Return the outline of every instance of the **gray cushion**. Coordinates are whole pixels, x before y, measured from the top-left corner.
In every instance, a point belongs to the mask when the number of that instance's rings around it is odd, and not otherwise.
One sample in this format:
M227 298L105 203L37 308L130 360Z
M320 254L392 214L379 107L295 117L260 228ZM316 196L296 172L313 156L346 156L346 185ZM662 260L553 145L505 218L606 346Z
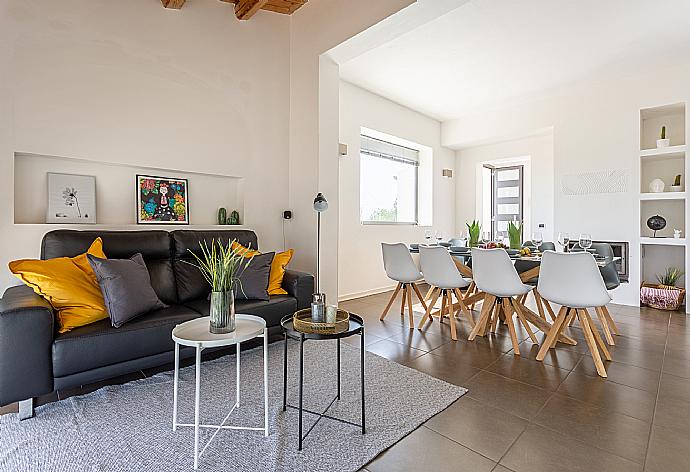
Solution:
M269 300L268 288L271 264L275 253L271 252L254 256L250 263L238 275L238 282L235 288L235 299L258 300Z
M151 280L142 255L138 252L129 259L102 259L89 254L88 260L95 273L105 301L105 305L110 317L112 325L116 328L137 317L153 310L165 308L167 306L162 303L151 286Z

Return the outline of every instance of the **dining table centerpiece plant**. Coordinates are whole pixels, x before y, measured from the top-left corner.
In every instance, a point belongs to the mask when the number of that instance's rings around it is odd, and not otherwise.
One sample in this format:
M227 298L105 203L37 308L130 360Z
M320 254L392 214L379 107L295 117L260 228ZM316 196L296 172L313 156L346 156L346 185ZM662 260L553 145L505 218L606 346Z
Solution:
M481 226L478 220L474 220L470 223L466 223L468 230L468 239L469 239L468 243L469 247L478 247L479 243L479 239L481 231Z
M220 241L212 240L209 246L205 240L200 242L200 256L190 249L189 251L194 258L195 262L183 261L199 269L205 279L211 287L210 302L210 332L214 334L226 334L235 331L235 309L234 290L238 285L241 290L241 284L239 277L249 264L253 258L232 249L232 245L235 240L228 242L226 246Z
M523 223L518 221L509 221L507 228L509 241L509 245L510 249L521 249L522 239Z

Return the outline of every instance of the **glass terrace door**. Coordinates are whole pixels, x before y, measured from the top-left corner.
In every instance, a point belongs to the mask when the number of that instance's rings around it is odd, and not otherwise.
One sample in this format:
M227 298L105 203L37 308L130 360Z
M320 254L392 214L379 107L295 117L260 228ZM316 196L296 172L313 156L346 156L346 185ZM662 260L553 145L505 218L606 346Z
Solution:
M523 165L503 167L494 167L488 166L491 170L492 177L491 206L491 211L492 231L491 235L494 240L500 237L507 237L507 230L508 222L513 221L523 221Z

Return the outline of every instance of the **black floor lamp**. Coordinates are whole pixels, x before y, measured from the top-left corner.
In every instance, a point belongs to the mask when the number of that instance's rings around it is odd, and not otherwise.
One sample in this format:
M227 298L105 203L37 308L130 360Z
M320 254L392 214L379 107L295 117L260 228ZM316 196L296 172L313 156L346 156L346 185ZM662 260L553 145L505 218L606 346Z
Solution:
M321 213L327 210L328 206L328 202L322 193L319 192L315 198L312 206L317 213L317 257L316 280L316 293L313 294L312 306L312 319L316 322L325 322L326 302L326 298L325 294L321 292L320 265L320 255Z

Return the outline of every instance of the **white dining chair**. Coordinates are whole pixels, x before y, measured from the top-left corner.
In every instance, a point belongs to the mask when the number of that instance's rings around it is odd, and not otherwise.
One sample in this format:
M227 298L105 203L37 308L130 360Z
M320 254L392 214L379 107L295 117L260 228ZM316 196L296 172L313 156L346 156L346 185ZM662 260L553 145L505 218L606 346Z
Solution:
M540 349L537 355L537 360L543 360L549 349L555 346L557 337L566 326L569 310L576 312L579 321L598 374L602 377L607 377L606 370L601 357L601 353L606 360L613 360L587 309L605 306L611 301L600 271L593 256L586 252L562 253L548 251L543 254L538 285L538 289L542 297L549 301L561 306L558 315Z
M591 247L596 254L604 258L605 265L599 269L607 289L609 292L620 286L620 281L617 269L613 262L614 254L613 250L610 244L606 243L593 243ZM601 323L605 339L609 345L615 345L615 341L612 335L619 335L619 330L606 305L595 309L598 317ZM570 310L566 320L567 326L572 326L576 314L574 310ZM577 247L572 252L583 252L581 248Z
M460 310L473 328L475 324L474 319L464 302L462 293L460 289L468 287L472 281L462 276L446 248L437 246L420 246L420 263L425 280L432 288L431 301L426 309L424 316L418 325L418 329L422 329L427 321L432 319L432 310L440 296L442 301L441 309L439 313L439 320L443 321L444 316L449 316L452 340L457 340L457 330L455 320L457 310L453 301L453 295L455 295Z
M496 332L502 311L510 334L514 355L520 356L517 334L513 320L513 311L533 342L539 344L530 326L530 322L517 298L529 293L533 287L522 282L507 252L503 249L485 249L471 248L473 279L478 289L485 294L479 321L471 333L468 339L473 341L477 335L485 336L490 327Z
M389 301L379 319L384 320L387 315L390 308L401 289L403 290L402 295L400 313L404 318L404 313L406 301L408 306L409 314L409 325L410 329L414 329L414 322L412 304L412 292L414 291L426 311L427 305L417 286L417 284L423 277L413 259L407 246L402 243L393 243L395 244L382 243L382 248L384 268L388 277L398 283Z

